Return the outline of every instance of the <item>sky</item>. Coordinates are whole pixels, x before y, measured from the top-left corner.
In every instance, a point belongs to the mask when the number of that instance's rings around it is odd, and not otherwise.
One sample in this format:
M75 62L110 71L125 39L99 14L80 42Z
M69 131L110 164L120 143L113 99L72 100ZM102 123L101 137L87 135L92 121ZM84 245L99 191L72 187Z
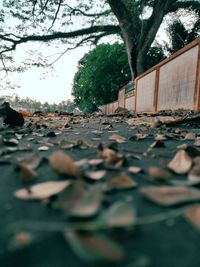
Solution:
M74 50L70 50L65 54L56 62L52 65L54 69L49 72L42 68L33 68L23 73L14 73L8 75L7 80L11 81L11 83L19 85L13 90L9 89L5 91L1 92L1 94L6 95L17 95L21 98L25 98L28 97L39 101L43 103L47 101L49 103L58 103L64 100L72 99L71 92L73 81L74 76L77 71L77 67L79 59L87 52L89 48L83 47ZM47 46L48 48L45 46L41 48L41 44L37 43L35 44L31 43L31 49L35 48L36 50L45 54L48 58L50 63L54 61L58 56L50 56L63 51L67 48L61 45L56 48ZM20 65L24 58L27 56L26 51L28 51L30 45L25 44L18 47L15 55L15 59L18 65Z

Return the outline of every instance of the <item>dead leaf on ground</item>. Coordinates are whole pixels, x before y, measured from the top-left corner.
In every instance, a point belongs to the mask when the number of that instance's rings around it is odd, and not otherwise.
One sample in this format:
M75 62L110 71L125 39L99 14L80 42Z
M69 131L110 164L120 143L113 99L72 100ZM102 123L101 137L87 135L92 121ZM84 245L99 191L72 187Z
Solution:
M136 166L132 166L128 168L128 171L131 173L135 174L139 173L143 171L141 167Z
M139 133L134 135L129 139L132 140L138 141L141 140L146 139L148 136L148 134L141 134Z
M66 231L63 233L71 248L78 257L87 262L95 262L99 263L100 260L108 261L112 261L116 262L121 261L124 257L124 251L121 246L105 236L97 234L87 232L83 233L72 231Z
M99 170L97 171L88 171L85 173L86 177L92 180L99 180L103 178L104 176L105 178L106 172L105 170Z
M48 182L40 183L27 188L25 188L18 190L14 193L15 197L16 197L23 200L32 200L49 198L50 196L55 195L64 190L70 183L69 181L50 181Z
M196 134L192 132L190 132L186 134L184 139L187 140L195 140L196 138Z
M79 168L75 163L71 157L59 150L54 152L49 156L49 161L50 165L54 171L58 172L60 174L72 176L77 176L78 175L80 171Z
M188 172L191 169L192 165L192 160L189 155L184 151L186 150L179 150L174 157L168 164L168 168L178 174L184 174Z
M200 231L200 205L198 205L200 204L196 205L187 209L184 215L184 216L187 220L188 221L199 231Z
M120 135L116 134L112 134L109 138L111 140L113 140L117 142L118 143L122 143L126 142L126 138Z
M38 168L42 160L42 157L37 153L32 153L34 154L30 154L22 157L18 157L17 160L17 164L19 164L25 166L30 169L34 169Z
M194 146L200 147L200 139L197 139L194 144Z
M73 183L58 195L58 199L56 201L54 205L54 207L62 210L68 214L74 217L91 217L97 214L99 211L101 205L102 197L102 191L100 185L96 185L88 188L83 182L79 181L76 181Z
M30 182L31 181L37 177L38 175L34 170L29 167L25 165L20 165L21 172L20 175L20 179L22 183Z
M167 140L166 136L163 134L156 134L155 136L155 140L158 141L163 141Z
M122 167L125 161L125 160L124 156L120 153L113 149L108 148L104 148L98 152L97 157L104 159L105 159L105 160L107 164L115 167L118 168Z
M172 178L172 176L168 171L158 167L154 166L150 166L148 169L148 172L150 176L157 180L167 180L171 178Z
M200 165L198 164L197 164L193 166L188 175L188 177L189 181L198 182L200 182Z
M142 187L139 189L140 193L150 200L151 201L159 205L166 206L170 206L182 203L196 201L196 200L200 200L200 191L196 189L189 188L182 186L163 186L159 187L155 186L151 186L147 187Z
M47 146L42 146L37 148L39 149L37 150L41 151L45 151L49 150L49 147Z
M17 139L13 138L9 139L5 139L3 140L5 145L8 146L12 146L10 147L15 146L16 146L20 143L19 142Z
M31 241L32 241L32 237L30 233L26 232L20 232L16 233L12 241L12 243L15 243L12 245L19 247L24 247L30 245Z
M94 166L96 166L101 164L105 161L102 159L92 159L88 161L88 164Z
M153 142L150 146L150 148L156 148L165 147L165 143L164 142L160 140L157 140Z
M125 173L120 173L113 175L107 182L107 187L109 190L118 189L116 190L124 189L128 189L135 188L137 185L137 183L129 176Z
M136 220L136 216L132 203L128 202L116 202L110 207L106 213L106 223L111 227L124 227L133 226Z

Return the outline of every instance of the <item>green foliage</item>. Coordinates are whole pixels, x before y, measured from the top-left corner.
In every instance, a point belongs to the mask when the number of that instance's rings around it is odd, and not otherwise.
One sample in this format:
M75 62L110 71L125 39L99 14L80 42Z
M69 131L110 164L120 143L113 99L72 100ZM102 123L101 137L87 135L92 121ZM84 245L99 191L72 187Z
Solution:
M193 29L186 29L186 28L182 22L178 19L176 20L170 25L169 26L167 30L170 38L171 44L170 46L167 46L167 49L171 54L177 51L198 37L200 33L200 14L196 14L197 16L196 22L194 24L192 28Z
M146 67L145 65L146 70L152 67L160 62L166 58L166 57L164 53L163 48L160 46L153 46L152 48L151 46L147 54L146 59Z
M73 96L75 97L74 101L81 110L85 112L91 112L96 110L98 106L111 102L117 99L118 92L119 88L128 82L131 78L129 69L128 65L128 61L125 49L123 45L116 43L112 45L106 44L98 45L95 49L84 55L84 57L79 61L78 72L75 74L73 88Z

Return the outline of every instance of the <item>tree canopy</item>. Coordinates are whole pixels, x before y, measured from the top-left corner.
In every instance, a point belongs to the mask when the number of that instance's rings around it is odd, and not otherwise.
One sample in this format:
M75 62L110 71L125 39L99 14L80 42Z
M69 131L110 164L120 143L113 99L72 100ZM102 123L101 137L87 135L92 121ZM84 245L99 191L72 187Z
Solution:
M54 41L59 39L66 43L66 50L89 42L96 45L102 38L113 34L124 41L129 61L132 77L136 76L145 70L145 62L147 54L165 17L169 14L175 14L181 10L191 11L195 15L199 15L200 11L200 4L199 0L138 0L83 0L75 0L71 1L63 0L3 0L3 5L0 11L0 51L1 59L7 60L6 53L15 49L19 44L34 41L45 42ZM179 16L183 16L181 12Z
M88 53L85 54L83 58L79 61L78 70L74 78L73 91L72 93L75 98L74 101L81 110L87 112L91 112L97 109L98 106L116 100L117 98L119 88L129 82L131 78L129 69L128 64L128 60L124 45L116 43L112 45L108 44L103 44L99 45L94 49Z

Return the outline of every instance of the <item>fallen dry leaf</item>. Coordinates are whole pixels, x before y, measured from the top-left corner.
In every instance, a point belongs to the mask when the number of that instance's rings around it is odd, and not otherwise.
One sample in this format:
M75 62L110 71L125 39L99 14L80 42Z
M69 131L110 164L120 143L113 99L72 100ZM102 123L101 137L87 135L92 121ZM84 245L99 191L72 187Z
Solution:
M118 189L128 189L133 188L137 186L137 183L129 176L125 173L119 173L117 174L112 176L106 183L109 190Z
M62 210L68 214L74 217L89 217L93 216L98 213L98 212L100 208L102 197L102 191L99 185L96 185L89 188L87 188L83 182L80 181L76 181L73 183L58 195L58 199L56 201L54 205L54 207Z
M32 240L32 237L30 233L26 232L19 232L15 234L13 242L14 242L17 247L24 247L30 244Z
M187 209L184 215L185 218L196 228L197 228L198 231L200 231L200 205L198 205L200 204L196 205Z
M18 157L17 160L17 164L23 165L30 169L34 169L38 168L42 160L42 157L37 153L32 153L34 154L30 154L22 157Z
M34 171L34 170L29 167L28 167L25 165L21 165L20 168L21 169L20 178L21 182L24 183L31 181L39 175Z
M53 170L59 173L59 174L63 174L71 176L76 176L80 173L79 168L75 163L71 157L59 150L54 152L49 156L49 162Z
M155 140L158 141L162 141L167 140L166 136L162 134L156 134L155 136Z
M18 190L14 193L15 197L16 197L23 200L28 200L43 199L48 198L53 195L55 195L64 190L70 183L70 181L50 181L48 182L40 183L32 186L28 188L25 188Z
M93 165L91 166L96 166L102 164L104 162L103 159L92 159L88 161L88 164Z
M171 178L172 177L170 173L167 171L158 167L152 166L148 168L148 172L150 176L157 180L166 180Z
M159 187L155 186L150 186L148 187L141 187L139 190L144 196L153 202L160 205L165 206L169 206L187 202L191 202L193 201L200 200L200 191L196 189L189 188L182 186L163 186Z
M191 181L195 182L199 181L200 183L200 165L198 164L196 165L194 165L190 171L188 175L188 179Z
M124 143L126 140L126 138L120 135L116 134L112 134L109 138L111 140L113 140L117 142L118 143Z
M190 132L186 134L184 139L187 140L195 140L196 138L196 137L195 133L191 132Z
M87 232L83 233L72 231L65 231L63 234L75 254L83 260L89 262L95 262L99 263L100 260L112 261L116 262L117 261L121 261L124 257L124 251L121 246L105 236L97 234Z
M122 227L133 226L135 222L136 218L135 212L133 207L132 203L128 202L116 202L110 207L106 214L106 223L111 227Z
M47 146L42 146L37 148L39 149L37 150L41 151L45 151L49 150L49 147Z
M104 176L105 178L106 172L105 170L99 170L97 171L89 171L85 173L86 177L92 180L99 180L103 178Z
M141 134L139 133L134 135L129 139L131 140L133 140L137 141L142 140L148 137L148 135L146 134Z
M184 151L186 150L179 150L174 157L168 164L168 168L178 174L183 174L187 173L190 169L192 165L192 160L189 155Z
M142 172L142 168L137 166L132 166L128 168L128 171L131 173L136 174Z
M165 143L164 142L160 140L157 140L153 142L150 146L150 148L163 147L165 147Z

